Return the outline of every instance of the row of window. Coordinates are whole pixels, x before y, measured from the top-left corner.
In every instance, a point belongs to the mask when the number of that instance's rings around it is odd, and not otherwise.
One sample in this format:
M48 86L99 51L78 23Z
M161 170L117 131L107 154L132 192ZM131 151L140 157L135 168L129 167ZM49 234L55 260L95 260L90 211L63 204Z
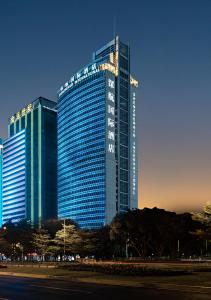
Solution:
M80 196L81 199L86 196L88 197L91 196L100 197L98 198L104 197L105 190L103 187L101 190L97 189L88 191L84 193L83 192ZM70 197L70 194L67 195L62 197L59 197L58 200L59 206L61 202L62 204L63 202L64 201L71 202L71 201L75 202L73 201L78 201L79 198L76 192L75 194ZM78 194L80 194L79 192Z
M59 149L60 153L65 153L67 150L69 154L69 150L72 149L76 150L76 149L80 150L84 148L89 147L87 146L93 144L93 140L97 141L105 139L104 135L103 137L104 129L104 127L102 130L95 132L95 134L90 135L90 134L80 138L81 137L76 137L75 139L71 139L66 143L63 142L63 144L59 146ZM70 145L71 145L71 147L67 147ZM60 150L61 148L62 152Z
M59 128L62 128L69 123L74 124L76 119L82 116L86 113L86 114L90 111L95 110L101 108L103 113L105 110L105 101L101 101L104 99L101 95L101 97L98 95L94 95L93 97L94 99L91 104L88 105L83 105L83 107L79 108L76 109L78 110L72 111L71 107L67 109L67 111L64 110L61 116L62 117L58 116L58 120ZM85 104L85 99L82 98L82 99L84 103Z
M99 187L100 190L103 185L104 187L105 178L103 177L99 177L96 179L91 178L88 180L84 180L83 182L83 186L81 180L77 182L77 181L73 183L71 180L70 184L66 188L62 188L62 192L60 188L60 196L65 195L65 192L68 191L69 191L69 187L71 184L71 194L78 191L78 190L82 191L88 189L86 188L90 188ZM69 192L68 193L69 195Z
M72 197L71 201L68 199L64 200L66 201L59 202L58 207L59 205L59 208L69 207L70 205L73 206L77 206L79 204L90 203L94 203L98 204L100 202L104 203L105 201L105 194L103 194L100 192L96 192L96 194L88 195L90 196L84 195L84 196L79 198L75 197ZM97 195L98 193L98 197Z
M96 81L99 81L99 79L104 79L104 75L105 76L103 72L100 72L93 75L86 79L75 85L69 89L63 94L62 95L58 100L58 104L60 105L60 103L64 103L67 96L68 93L69 95L70 91L72 96L75 94L77 94L79 90L82 91L87 90L88 87L92 85L94 86L96 85Z
M93 151L96 151L96 153L105 149L105 140L100 139L100 140L96 142L92 141L91 143L85 145L87 146L85 147L84 148L82 144L81 147L77 147L77 149L73 148L72 148L71 144L69 148L68 146L65 152L63 152L59 147L58 150L58 154L59 166L60 164L61 166L63 157L67 159L72 159L70 158L74 156L72 155L87 155ZM61 151L61 153L59 152Z
M60 213L62 213L68 210L71 214L80 212L85 211L93 213L93 211L97 211L100 208L104 209L105 205L104 202L99 203L93 202L85 203L84 201L84 203L76 205L75 206L71 205L71 206L67 208L68 207L59 207Z
M79 176L85 174L88 172L91 173L91 172L93 173L89 175L94 177L98 175L99 177L99 172L100 170L101 172L102 168L104 173L104 167L101 165L103 164L94 165L94 167L91 163L91 165L87 167L83 167L83 169L76 169L74 173L74 179L73 176L73 171L72 173L70 169L70 171L66 172L62 175L58 174L59 176L58 187L61 187L65 185L66 182L67 184L71 181L76 180L81 180L83 183L83 176Z
M62 100L64 101L59 102L59 108L58 115L61 122L63 120L62 116L61 111L65 113L73 110L74 111L81 107L84 107L88 102L91 103L94 101L103 99L104 91L104 83L101 81L97 82L96 83L96 84L91 86L89 89L85 89L82 91L78 91L78 92L74 97L71 92Z

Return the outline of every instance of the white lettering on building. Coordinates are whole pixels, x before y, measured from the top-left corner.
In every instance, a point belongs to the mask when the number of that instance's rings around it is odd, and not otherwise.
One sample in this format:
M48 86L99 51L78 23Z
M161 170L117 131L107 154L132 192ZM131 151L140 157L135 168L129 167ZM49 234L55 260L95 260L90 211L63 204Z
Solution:
M135 140L136 134L136 95L134 91L132 94L132 135L133 139L132 146L132 194L135 195L136 195L136 144Z
M74 76L71 77L69 81L64 84L65 85L60 87L58 94L60 98L63 94L64 93L76 84L87 78L89 76L93 75L101 70L100 69L94 62L94 64L90 66L85 68L80 72L79 72Z
M114 89L114 80L108 79L108 86L113 89Z
M114 132L109 130L108 133L108 139L111 140L115 141L115 133Z
M112 114L114 117L115 113L115 109L113 105L112 107L109 103L108 108L108 113Z
M108 127L109 127L113 128L115 126L115 122L114 119L108 118Z
M108 99L113 102L114 102L114 93L110 92L108 92Z
M114 154L115 152L115 146L112 144L108 144L108 150L109 152Z
M107 96L108 102L107 106L108 118L107 122L108 126L108 152L114 154L115 152L115 93L114 95L115 82L110 77L108 80L108 89Z

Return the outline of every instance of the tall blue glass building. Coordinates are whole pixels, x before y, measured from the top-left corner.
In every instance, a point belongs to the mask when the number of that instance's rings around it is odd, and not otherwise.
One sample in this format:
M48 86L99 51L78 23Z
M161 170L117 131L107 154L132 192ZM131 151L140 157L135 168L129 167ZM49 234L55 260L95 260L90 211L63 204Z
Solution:
M60 218L69 218L74 220L83 228L98 228L111 222L116 213L125 212L129 209L137 208L137 173L135 112L136 104L136 89L138 83L130 74L130 48L117 37L94 53L92 61L68 80L58 91L58 213Z
M2 225L2 163L3 147L3 143L1 137L0 140L0 228Z
M57 217L57 116L56 103L42 97L40 97L34 101L11 117L8 126L8 138L3 145L3 199L2 203L3 213L3 223L10 221L15 222L25 219L33 225L39 224L44 220Z
M26 218L26 190L25 186L26 180L26 137L25 130L23 130L13 136L4 143L3 154L4 159L3 170L3 211L2 215L3 219L3 223L5 223L12 219L13 222L17 222L21 220Z

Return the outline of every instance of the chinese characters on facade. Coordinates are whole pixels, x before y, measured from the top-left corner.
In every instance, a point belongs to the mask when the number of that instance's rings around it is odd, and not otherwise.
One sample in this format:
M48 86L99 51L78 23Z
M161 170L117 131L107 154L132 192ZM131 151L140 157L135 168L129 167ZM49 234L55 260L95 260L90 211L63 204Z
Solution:
M114 80L113 80L109 78L108 81L108 86L107 99L108 99L107 103L107 108L108 118L107 122L108 130L108 152L114 154L115 152L115 84Z
M33 108L32 105L33 104L28 104L30 105L26 105L28 106L22 109L22 110L18 112L10 118L10 123L13 123L17 120L24 116L28 113L31 112L32 108Z

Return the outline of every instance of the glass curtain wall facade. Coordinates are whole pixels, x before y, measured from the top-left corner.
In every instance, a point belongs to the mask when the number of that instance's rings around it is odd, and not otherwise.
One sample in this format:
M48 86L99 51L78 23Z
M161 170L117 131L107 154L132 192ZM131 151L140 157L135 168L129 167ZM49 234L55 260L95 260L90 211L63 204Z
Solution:
M105 218L105 178L106 174L105 165L105 105L104 95L105 83L104 73L93 75L75 89L74 89L59 103L58 124L58 149L59 153L58 160L58 209L60 218L70 218L75 220L83 227L87 226L92 227L99 226Z
M94 60L73 76L58 90L58 212L60 218L69 218L74 220L83 228L98 228L111 222L116 213L124 212L130 209L137 208L137 177L135 133L135 112L133 103L135 107L135 89L139 83L130 75L130 50L128 45L124 44L117 37L92 55Z
M3 224L11 220L12 219L14 223L26 218L26 191L25 187L26 179L26 147L25 130L22 130L17 134L10 138L4 142L3 153L3 212L2 214Z
M3 155L3 169L7 170L7 159L12 159L12 153L6 153L6 145L11 143L12 140L15 140L14 147L19 144L16 140L23 131L24 133L24 142L25 148L24 153L20 152L23 149L17 149L16 154L18 156L22 155L25 163L24 183L25 199L25 213L22 217L27 219L33 225L39 224L44 220L57 217L57 128L57 118L56 103L44 98L40 97L10 118L9 126L8 127L9 137L4 146L5 149ZM11 220L12 222L16 222L16 218L12 214L8 213L9 217L7 219L3 218L3 221ZM3 215L4 213L4 206L6 199L4 194L3 199ZM12 192L17 193L17 186L15 185ZM4 179L3 181L3 190L6 189ZM13 207L10 207L10 212Z
M2 170L3 166L2 162L3 152L3 143L1 137L0 140L0 228L2 225Z

